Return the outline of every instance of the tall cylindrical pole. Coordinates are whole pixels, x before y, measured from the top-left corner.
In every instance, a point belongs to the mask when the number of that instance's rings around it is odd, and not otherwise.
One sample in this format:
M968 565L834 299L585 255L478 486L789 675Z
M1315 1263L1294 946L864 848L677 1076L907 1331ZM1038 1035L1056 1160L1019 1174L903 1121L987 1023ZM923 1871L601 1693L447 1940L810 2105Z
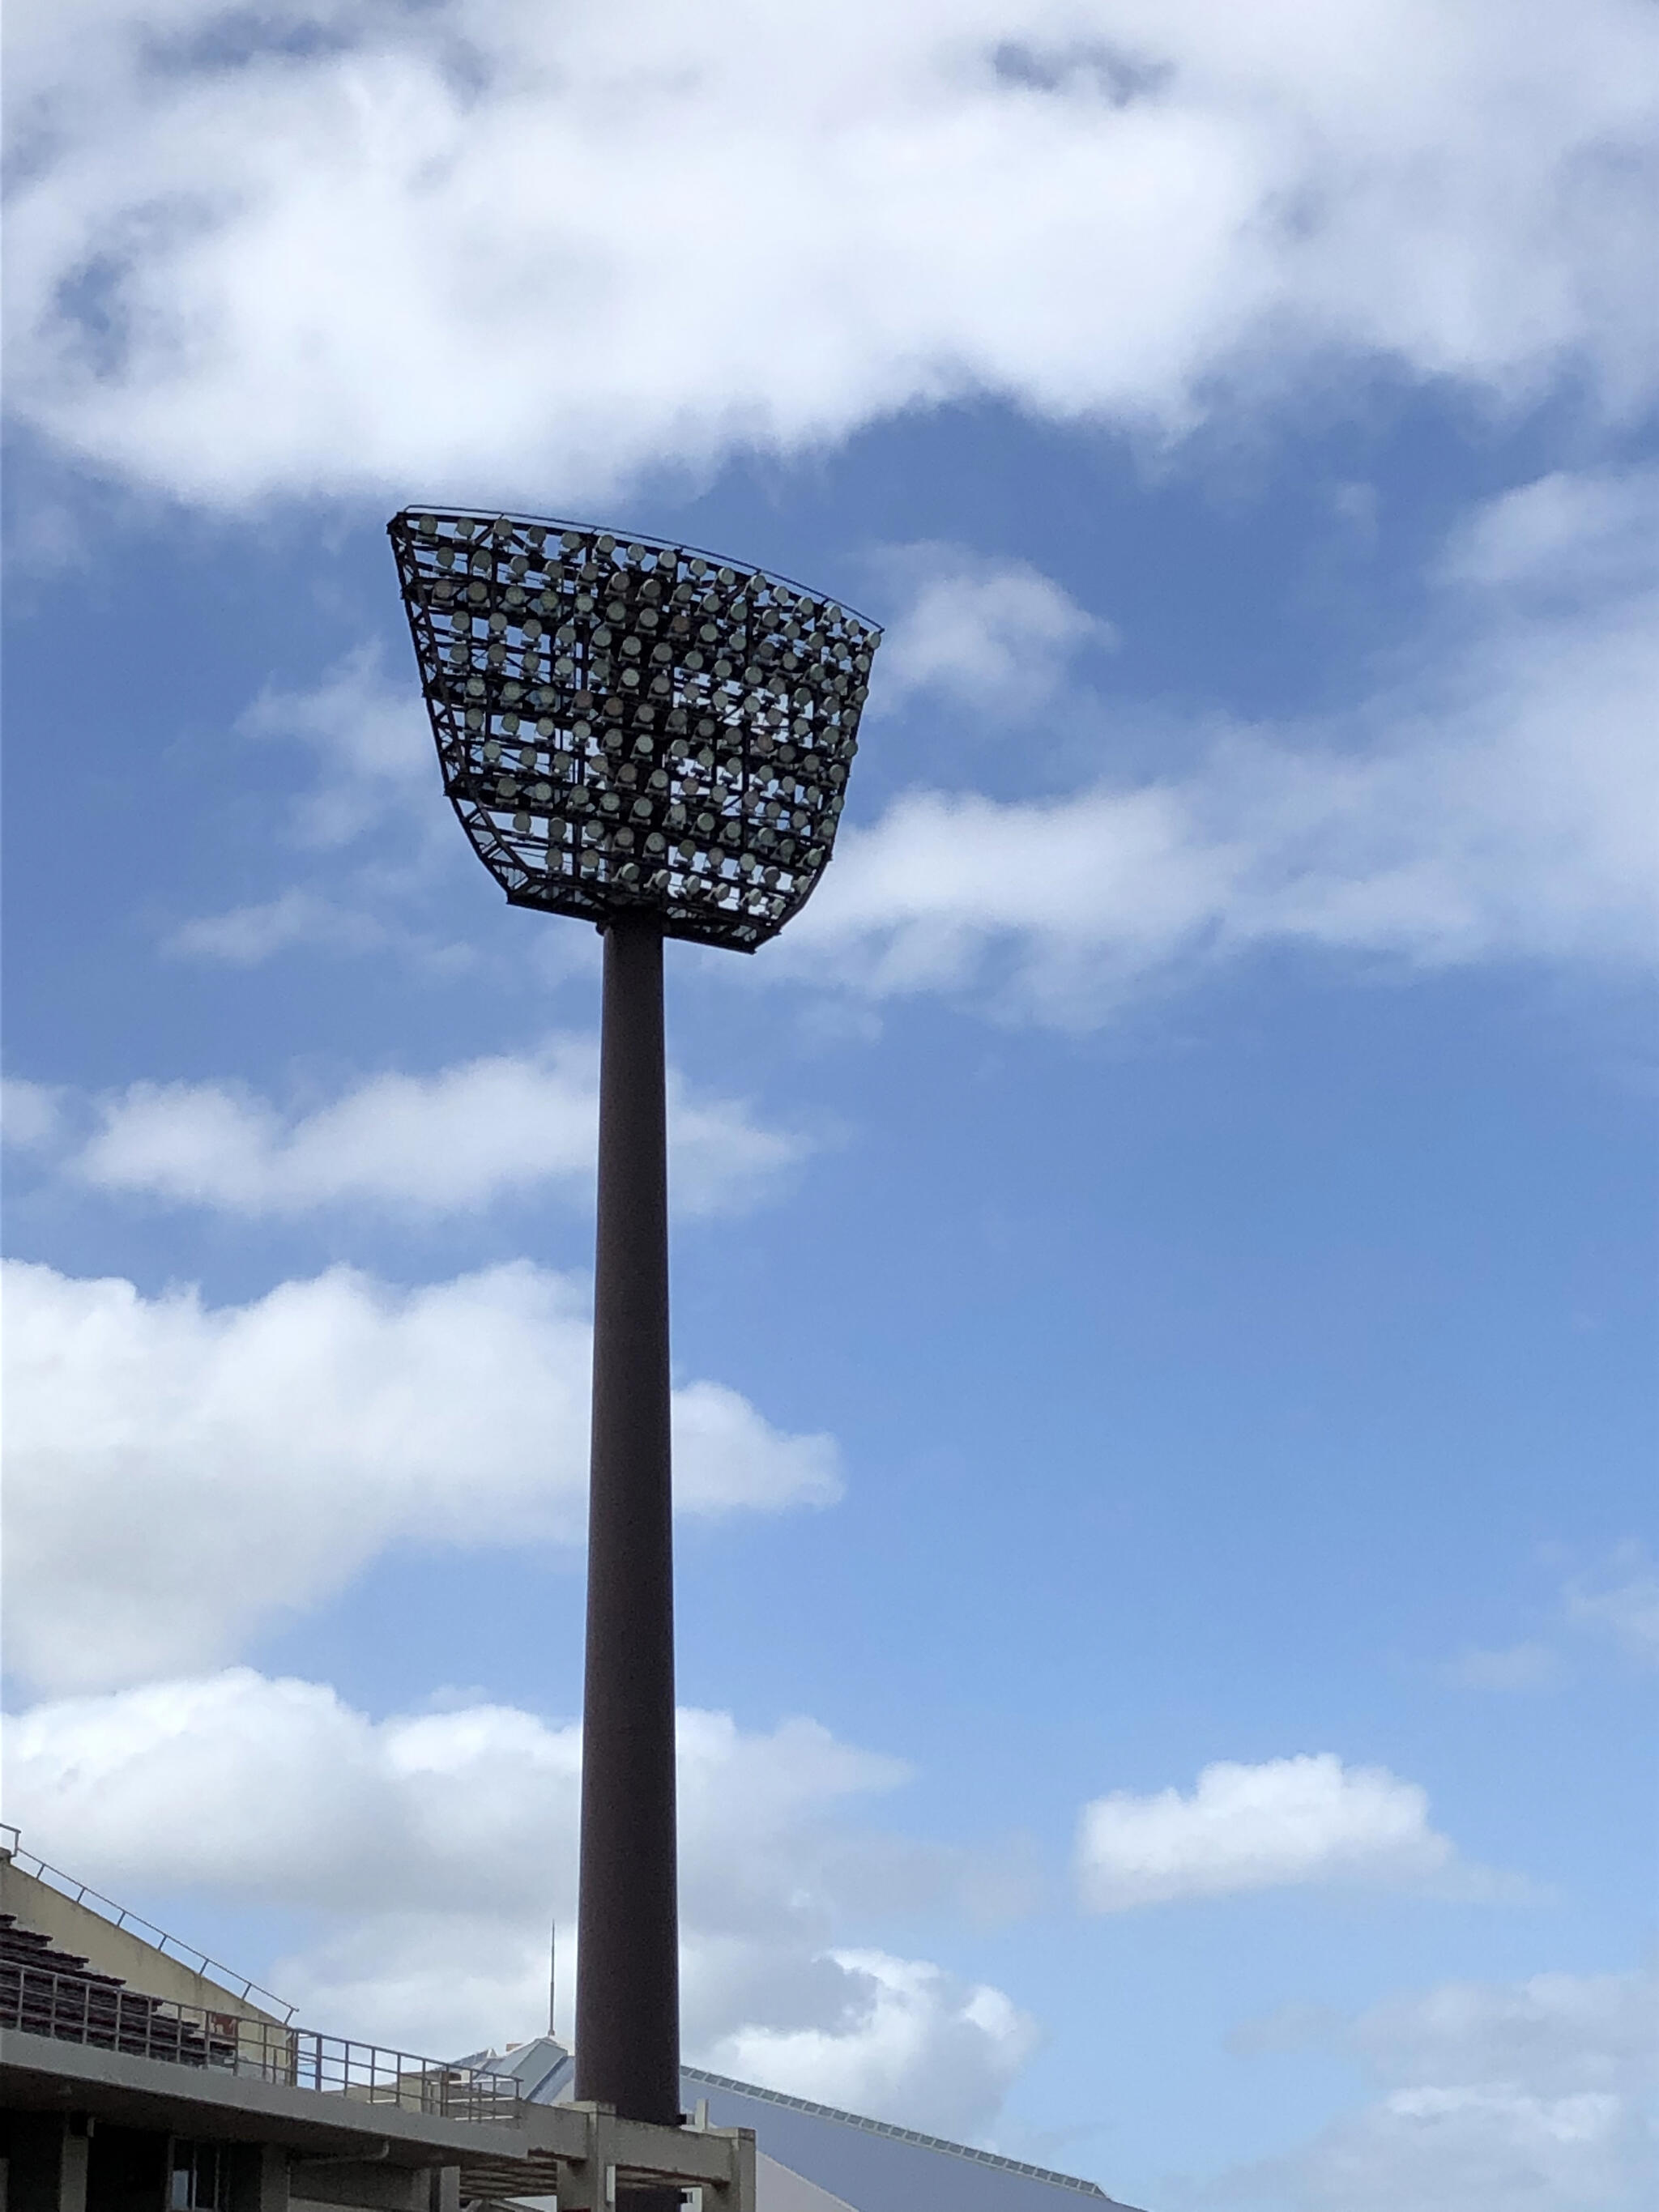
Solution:
M680 2118L667 1218L662 930L656 916L617 915L605 931L575 2057L577 2097L611 2103L625 2117L672 2124Z

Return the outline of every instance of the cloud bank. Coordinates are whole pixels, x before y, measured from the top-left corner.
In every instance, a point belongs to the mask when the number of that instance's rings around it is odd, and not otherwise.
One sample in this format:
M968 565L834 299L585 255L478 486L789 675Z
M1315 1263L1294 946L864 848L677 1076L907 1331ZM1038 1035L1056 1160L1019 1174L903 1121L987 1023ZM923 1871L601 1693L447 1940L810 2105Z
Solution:
M346 1268L285 1284L246 1305L211 1308L191 1288L147 1299L129 1281L73 1279L42 1265L4 1263L7 1427L7 1630L9 1664L47 1687L97 1686L216 1662L281 1614L331 1596L388 1546L575 1542L585 1513L591 1337L581 1291L524 1261L407 1291ZM741 1395L714 1381L690 1380L674 1392L676 1495L681 1510L703 1515L828 1504L842 1494L838 1455L830 1438L779 1432Z
M778 950L776 967L882 995L947 990L1064 1022L1094 1022L1127 994L1273 946L1425 969L1492 960L1571 961L1618 969L1651 963L1659 946L1659 795L1652 743L1652 699L1659 690L1659 590L1650 519L1659 477L1649 469L1620 480L1593 474L1544 478L1480 510L1445 551L1422 666L1322 722L1178 732L1192 766L1133 784L1110 777L1060 797L999 800L971 790L914 790L872 825L844 830L824 884ZM1102 699L1091 709L1109 754L1113 709Z
M1568 15L1546 0L1334 0L1318 10L1182 0L921 0L901 10L854 0L776 10L736 0L686 13L653 0L577 13L507 0L390 9L349 0L289 0L253 15L215 0L80 0L27 12L11 35L10 408L64 449L190 499L464 484L481 495L584 499L664 459L707 466L734 449L810 447L901 408L994 393L1048 416L1102 416L1178 434L1220 399L1269 404L1355 358L1513 403L1571 375L1607 408L1636 410L1653 387L1649 271L1642 247L1658 106L1651 12L1634 0L1585 0Z
M1653 2125L1654 2053L1659 2047L1659 1984L1650 1969L1624 1973L1541 1974L1515 1984L1455 1983L1384 2003L1347 2021L1325 2017L1262 2021L1233 2039L1243 2052L1313 2049L1358 2063L1376 2094L1371 2102L1334 2123L1300 2152L1236 2172L1212 2188L1206 2200L1222 2205L1279 2205L1291 2212L1644 2212L1659 2186L1659 2133Z
M116 1894L185 1884L226 1899L308 1914L312 1934L269 1977L313 2024L442 2053L535 2033L545 2020L549 1913L560 1920L562 2027L569 2033L580 1731L511 1706L482 1705L372 1720L324 1686L237 1670L34 1707L9 1719L4 1739L6 1802L33 1845ZM837 1947L832 1931L851 1912L866 1918L955 1878L948 1860L847 1824L848 1805L902 1782L906 1770L799 1718L763 1734L742 1730L724 1713L684 1710L679 1718L684 2033L688 2056L718 2069L962 2136L982 2133L1035 2038L1034 2024L1000 1991L879 1949Z
M422 1076L388 1073L368 1079L333 1102L284 1115L261 1098L219 1084L138 1084L100 1107L101 1127L71 1164L71 1172L90 1185L249 1216L295 1215L347 1202L428 1217L471 1210L548 1183L581 1200L592 1189L598 1121L598 1050L590 1039L554 1038L538 1055L493 1055ZM730 1211L754 1202L805 1152L803 1140L759 1127L738 1104L692 1098L671 1078L669 1121L671 1200L683 1215Z

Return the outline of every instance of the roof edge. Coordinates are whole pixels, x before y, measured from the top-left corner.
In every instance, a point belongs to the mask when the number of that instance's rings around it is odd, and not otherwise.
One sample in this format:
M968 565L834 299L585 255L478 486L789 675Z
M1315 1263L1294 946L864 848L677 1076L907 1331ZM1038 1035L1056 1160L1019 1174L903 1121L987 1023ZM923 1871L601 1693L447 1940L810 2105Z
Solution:
M934 2151L952 2154L972 2161L1042 2181L1112 2205L1115 2202L1099 2185L1086 2179L831 2106L683 2063L680 2070L686 2077L713 2087L750 2096L773 2105L848 2124L865 2131Z

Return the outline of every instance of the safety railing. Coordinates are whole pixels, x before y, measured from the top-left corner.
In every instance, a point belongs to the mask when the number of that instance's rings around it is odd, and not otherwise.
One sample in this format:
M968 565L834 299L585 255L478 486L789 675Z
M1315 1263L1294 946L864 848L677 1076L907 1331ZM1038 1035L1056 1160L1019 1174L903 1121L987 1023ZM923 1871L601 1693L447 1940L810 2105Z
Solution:
M12 1824L0 1823L0 1859L7 1860L73 1901L94 1911L117 1929L128 1929L191 1970L235 1989L244 2002L258 2005L286 2022L291 2021L295 2008L270 1991L103 1894L22 1847L19 1830Z
M220 2069L244 2078L453 2119L511 2122L519 2113L520 2087L514 2077L461 2067L368 2043L155 1998L104 1981L0 1960L0 2027L118 2053L194 2068Z

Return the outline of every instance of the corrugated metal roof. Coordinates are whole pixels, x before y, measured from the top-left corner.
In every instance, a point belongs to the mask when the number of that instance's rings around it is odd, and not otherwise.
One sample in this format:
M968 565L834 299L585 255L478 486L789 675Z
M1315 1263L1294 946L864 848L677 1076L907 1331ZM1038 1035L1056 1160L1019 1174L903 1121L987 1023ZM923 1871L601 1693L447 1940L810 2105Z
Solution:
M682 2104L688 2112L706 2099L711 2124L753 2127L759 2148L769 2159L857 2212L1132 2212L1092 2181L691 2066L682 2068ZM514 2075L532 2103L561 2103L574 2093L574 2060L564 2046L545 2037L503 2053L477 2054L471 2062Z
M687 2065L681 2069L684 2080L714 2087L939 2153L966 2159L1099 2200L1109 2205L1113 2202L1098 2184L969 2146L779 2092L769 2090Z

